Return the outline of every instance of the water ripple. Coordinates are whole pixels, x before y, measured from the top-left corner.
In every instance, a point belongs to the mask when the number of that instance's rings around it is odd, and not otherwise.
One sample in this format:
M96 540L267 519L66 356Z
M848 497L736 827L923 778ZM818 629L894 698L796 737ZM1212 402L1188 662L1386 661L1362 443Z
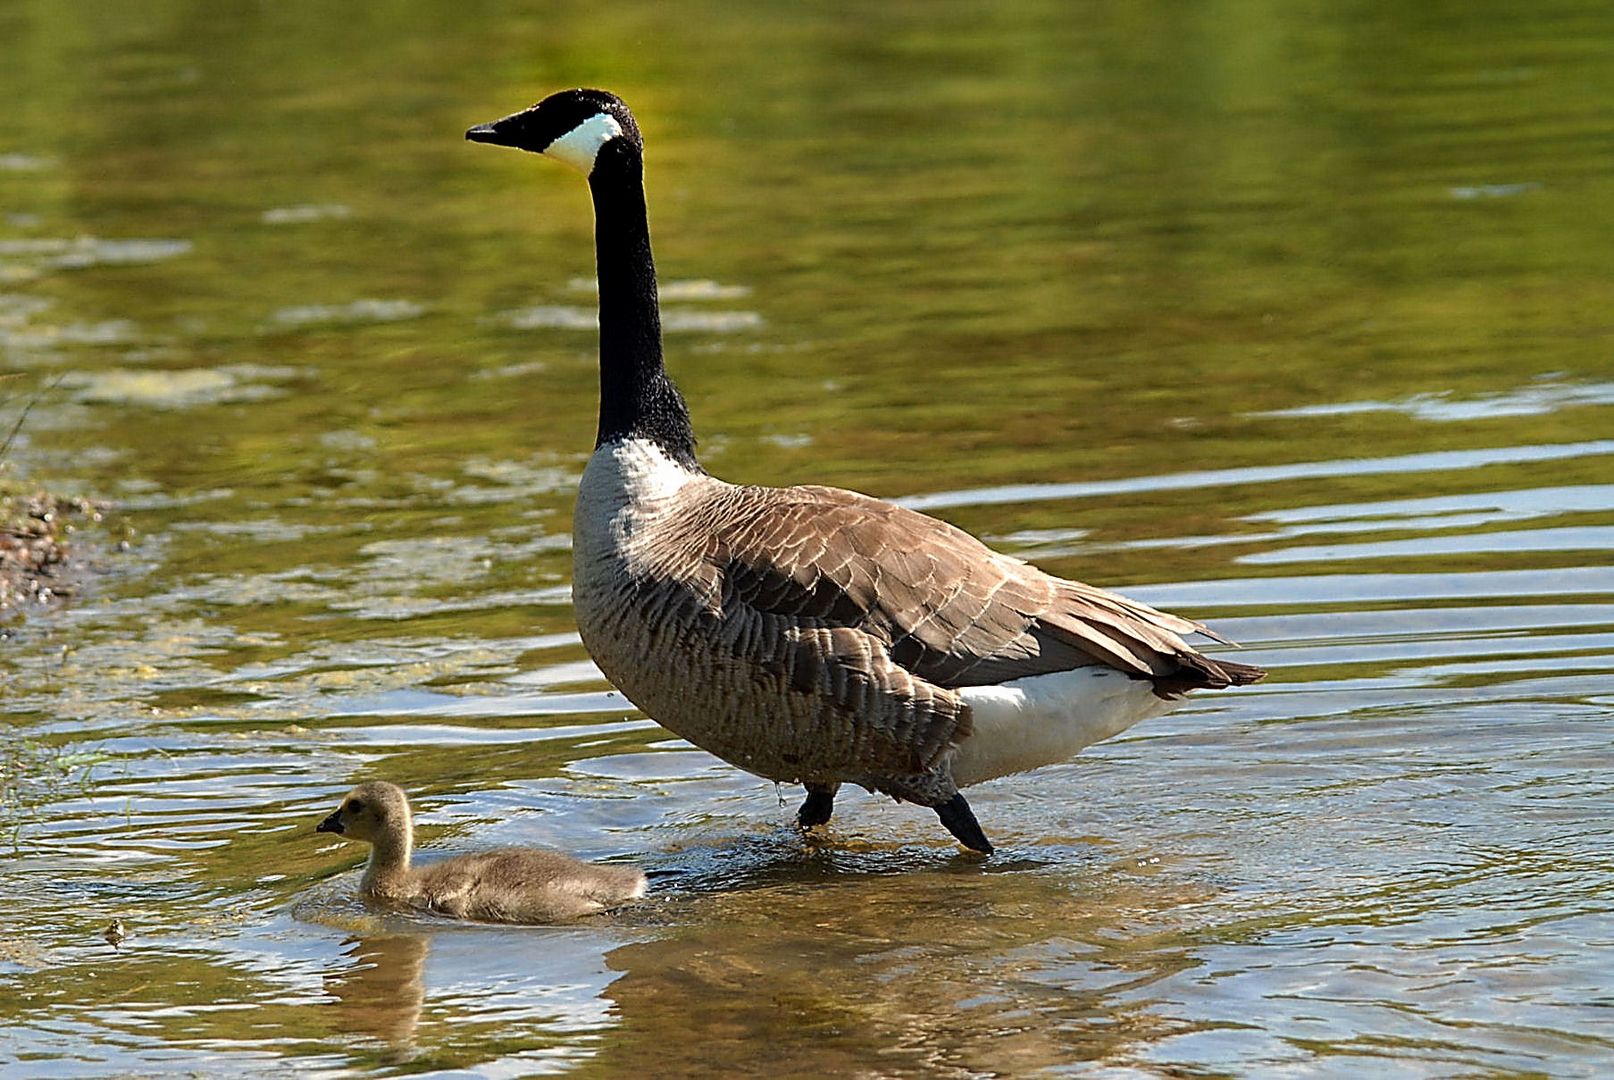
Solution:
M927 511L955 507L1055 500L1328 478L1453 471L1491 465L1534 463L1614 455L1614 440L1594 440L1581 442L1418 453L1377 458L1324 461L1200 471L1103 481L1007 485L909 496L896 501L913 509Z

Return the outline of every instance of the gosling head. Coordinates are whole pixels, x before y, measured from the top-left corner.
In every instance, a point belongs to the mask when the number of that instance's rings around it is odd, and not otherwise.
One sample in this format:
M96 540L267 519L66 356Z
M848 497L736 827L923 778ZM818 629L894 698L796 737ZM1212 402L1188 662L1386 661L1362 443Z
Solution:
M407 839L412 831L412 817L408 801L403 791L395 785L384 781L367 781L356 786L346 795L338 809L323 820L316 828L316 832L328 832L373 844L382 839Z
M599 89L572 89L553 94L528 109L493 122L472 127L466 133L467 140L511 147L541 154L561 160L591 176L600 161L614 153L642 154L642 140L633 115L619 97Z

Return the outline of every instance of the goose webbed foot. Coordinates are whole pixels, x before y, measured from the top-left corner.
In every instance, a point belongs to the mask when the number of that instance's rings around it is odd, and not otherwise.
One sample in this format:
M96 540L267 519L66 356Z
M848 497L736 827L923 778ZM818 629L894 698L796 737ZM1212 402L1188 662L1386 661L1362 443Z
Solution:
M934 808L942 824L965 847L984 854L991 854L994 849L982 830L973 812L962 794L957 792L947 802Z
M805 830L827 823L832 816L834 798L839 784L819 784L809 783L805 785L807 794L797 813L797 824Z

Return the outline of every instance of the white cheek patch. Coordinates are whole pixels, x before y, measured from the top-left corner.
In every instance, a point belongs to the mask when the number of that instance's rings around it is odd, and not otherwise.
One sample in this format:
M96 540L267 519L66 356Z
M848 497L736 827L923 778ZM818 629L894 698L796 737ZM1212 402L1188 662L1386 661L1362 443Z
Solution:
M605 143L623 134L623 129L615 118L604 112L589 118L563 136L555 140L544 149L543 153L571 165L587 175L592 172L598 152Z

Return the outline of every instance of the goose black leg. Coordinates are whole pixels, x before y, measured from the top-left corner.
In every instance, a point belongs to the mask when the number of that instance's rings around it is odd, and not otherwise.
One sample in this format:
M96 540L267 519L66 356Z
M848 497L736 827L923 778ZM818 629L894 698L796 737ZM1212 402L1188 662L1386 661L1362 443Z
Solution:
M809 783L804 785L808 794L798 810L797 819L799 826L805 830L828 822L832 816L834 798L839 784L819 784Z
M974 814L961 793L956 793L945 804L934 807L942 824L965 847L984 854L991 854L994 849L982 830Z

